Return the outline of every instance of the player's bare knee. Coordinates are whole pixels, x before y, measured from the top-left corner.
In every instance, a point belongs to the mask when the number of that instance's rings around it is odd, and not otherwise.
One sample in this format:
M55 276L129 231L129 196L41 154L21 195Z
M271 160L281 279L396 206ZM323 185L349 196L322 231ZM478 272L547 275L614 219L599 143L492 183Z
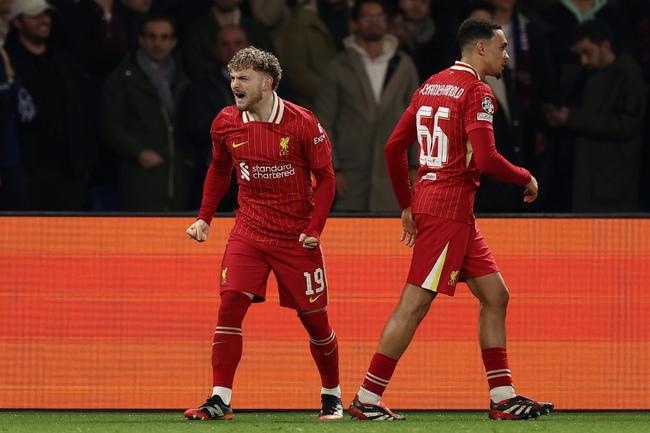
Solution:
M486 296L481 298L481 307L486 308L492 311L496 312L505 313L509 302L509 292L507 287L503 286L503 290L490 294L490 296Z
M402 306L402 308L398 308L395 313L396 318L401 321L413 321L419 324L428 311L429 307L428 305L418 305L414 306L412 305L410 306Z
M426 315L430 307L433 297L411 297L403 296L394 314L397 320L408 321L415 320L418 324Z

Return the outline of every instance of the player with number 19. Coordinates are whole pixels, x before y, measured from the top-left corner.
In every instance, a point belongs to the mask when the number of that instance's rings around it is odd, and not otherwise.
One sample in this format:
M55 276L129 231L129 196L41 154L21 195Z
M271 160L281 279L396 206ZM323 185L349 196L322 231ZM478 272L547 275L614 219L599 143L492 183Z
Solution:
M228 64L235 105L224 108L214 120L211 129L213 157L205 179L202 203L198 218L187 230L188 235L199 242L206 241L212 217L228 187L233 166L237 175L239 209L223 257L220 277L221 301L212 349L213 387L211 396L199 407L186 410L184 416L189 419L218 420L232 418L231 399L234 374L242 354L242 322L251 302L264 302L269 272L273 271L277 281L281 305L296 310L299 318L309 335L311 352L321 377L321 420L341 419L343 410L340 397L337 337L329 322L327 311L328 290L324 264L319 239L334 197L335 178L332 166L331 146L327 135L311 111L282 99L275 93L282 73L278 60L270 53L251 47L238 51ZM316 181L316 188L312 187L312 173Z
M535 200L538 188L536 180L526 169L512 165L496 151L492 124L497 102L490 88L482 79L487 75L499 77L508 59L506 38L499 25L483 19L467 19L458 30L458 42L462 52L461 61L431 77L414 93L412 100L385 146L385 155L391 180L402 211L402 239L409 247L414 246L409 274L399 304L386 324L364 381L348 412L356 419L397 420L404 418L390 411L380 400L399 359L407 348L418 326L438 293L453 296L458 282L463 280L480 303L479 324L479 339L490 392L489 417L495 419L527 419L551 412L553 404L537 402L515 394L507 358L505 321L508 291L488 246L475 223L473 204L481 173L499 180L523 186L523 201L529 203ZM406 149L417 140L420 149L419 168L413 196L410 187Z

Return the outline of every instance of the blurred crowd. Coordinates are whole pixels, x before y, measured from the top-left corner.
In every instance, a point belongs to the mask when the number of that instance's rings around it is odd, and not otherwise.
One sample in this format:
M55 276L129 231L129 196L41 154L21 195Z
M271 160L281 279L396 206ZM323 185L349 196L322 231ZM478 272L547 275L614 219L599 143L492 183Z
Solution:
M0 42L3 46L0 79L0 210L160 212L194 210L200 206L203 179L211 156L210 123L218 111L233 102L226 65L235 52L249 44L275 52L285 72L277 93L314 111L331 137L337 184L334 212L390 212L398 210L383 160L383 146L420 83L460 58L454 37L460 21L470 16L482 16L500 23L509 42L510 61L501 79L486 78L500 105L494 120L497 149L511 162L528 167L540 182L540 199L531 206L522 204L522 189L484 179L476 203L477 212L650 212L650 128L646 108L650 70L650 0L493 0L487 1L387 0L335 0L0 0ZM235 181L219 210L230 211L237 207ZM418 149L413 145L412 163L415 171Z

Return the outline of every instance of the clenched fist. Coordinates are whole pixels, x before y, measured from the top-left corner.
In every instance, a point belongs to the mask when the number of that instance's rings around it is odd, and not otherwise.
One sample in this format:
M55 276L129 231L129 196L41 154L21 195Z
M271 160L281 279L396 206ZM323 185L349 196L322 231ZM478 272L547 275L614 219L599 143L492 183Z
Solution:
M202 219L199 219L193 223L186 231L189 237L199 242L203 242L207 240L210 226Z

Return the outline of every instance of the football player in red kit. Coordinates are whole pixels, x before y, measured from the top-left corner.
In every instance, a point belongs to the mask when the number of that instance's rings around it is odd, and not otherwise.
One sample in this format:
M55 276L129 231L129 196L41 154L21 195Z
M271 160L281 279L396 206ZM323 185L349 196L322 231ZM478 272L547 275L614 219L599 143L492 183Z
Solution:
M523 186L523 201L529 203L536 199L538 190L537 180L525 169L511 164L496 151L492 124L497 102L490 88L482 79L487 75L499 77L508 59L506 38L500 26L487 20L467 19L458 30L458 42L462 51L461 61L431 77L416 91L409 106L385 146L385 154L392 183L402 211L402 240L409 246L414 246L410 270L399 304L386 324L364 381L349 409L351 417L364 420L401 420L402 416L390 411L380 400L398 361L408 346L418 326L438 293L453 296L458 281L464 281L480 303L479 338L490 394L489 416L493 419L527 419L550 413L554 406L516 395L507 359L505 319L509 293L489 248L477 226L473 213L474 196L479 186L479 174L486 174L498 180ZM420 151L418 175L413 196L410 189L406 150L415 141L419 142Z
M340 397L337 337L327 318L328 287L319 239L334 197L335 183L329 138L314 115L308 110L279 98L276 92L282 72L277 58L270 53L251 47L239 51L228 64L235 105L224 108L213 121L211 131L213 147L212 160L205 179L202 203L197 220L187 230L188 236L200 242L207 240L212 217L229 185L233 165L239 186L238 199L240 207L224 253L221 269L221 300L212 349L213 391L205 403L184 413L187 419L232 419L231 401L233 378L242 353L242 322L251 302L262 302L265 298L267 278L272 270L278 282L280 305L296 310L309 336L311 352L321 377L321 420L341 419L343 410ZM312 173L317 185L312 187Z

